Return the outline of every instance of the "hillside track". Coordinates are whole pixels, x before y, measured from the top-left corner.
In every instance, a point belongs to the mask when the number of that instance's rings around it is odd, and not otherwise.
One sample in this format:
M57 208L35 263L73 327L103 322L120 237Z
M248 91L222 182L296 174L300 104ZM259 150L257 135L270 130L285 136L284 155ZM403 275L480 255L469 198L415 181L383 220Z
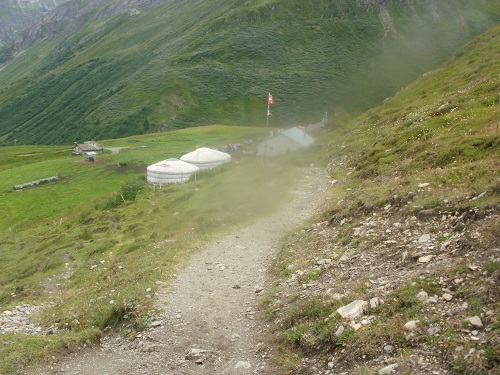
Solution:
M209 244L193 256L187 266L179 271L172 285L166 285L155 295L157 308L162 310L155 322L157 326L139 334L132 340L123 335L107 336L102 339L100 347L74 353L37 370L36 374L101 374L274 374L269 358L273 355L265 342L267 336L267 326L264 314L259 307L259 301L270 286L269 268L278 250L280 240L286 232L294 229L308 218L322 211L326 202L325 192L329 183L325 173L321 168L309 167L302 171L300 183L293 192L293 200L274 213Z

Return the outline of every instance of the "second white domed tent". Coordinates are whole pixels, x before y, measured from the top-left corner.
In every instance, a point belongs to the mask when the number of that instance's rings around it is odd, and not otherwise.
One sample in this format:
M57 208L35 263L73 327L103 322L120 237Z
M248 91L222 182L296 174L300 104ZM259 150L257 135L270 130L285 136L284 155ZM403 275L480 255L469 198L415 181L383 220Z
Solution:
M177 159L167 159L154 164L147 167L147 181L150 183L164 184L171 183L181 183L189 180L192 174L197 172L200 169L196 166Z
M229 154L219 151L208 148L199 148L199 149L184 155L179 159L182 161L191 164L199 168L201 171L211 169L217 166L226 162L230 161L231 157Z

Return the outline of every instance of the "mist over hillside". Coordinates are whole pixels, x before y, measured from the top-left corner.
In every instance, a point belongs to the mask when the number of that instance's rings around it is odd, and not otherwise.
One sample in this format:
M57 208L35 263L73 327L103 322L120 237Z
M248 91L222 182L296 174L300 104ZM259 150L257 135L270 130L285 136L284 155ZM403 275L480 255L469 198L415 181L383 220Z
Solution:
M4 145L18 143L35 144L69 143L86 139L116 138L137 134L218 123L238 125L265 125L267 92L273 92L276 102L272 109L271 126L287 126L318 122L326 111L331 116L340 111L358 112L378 104L424 72L437 66L467 41L500 21L500 5L494 0L475 2L434 0L390 1L338 1L270 0L257 2L217 0L200 1L72 0L60 6L26 31L11 45L2 49L0 60L4 64L0 74L0 139Z

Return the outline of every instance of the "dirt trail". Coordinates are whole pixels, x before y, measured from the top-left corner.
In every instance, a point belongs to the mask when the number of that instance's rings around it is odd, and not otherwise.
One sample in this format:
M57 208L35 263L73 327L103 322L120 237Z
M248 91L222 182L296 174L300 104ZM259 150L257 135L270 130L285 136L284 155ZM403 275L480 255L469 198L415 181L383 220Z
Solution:
M300 185L293 193L294 199L275 213L210 244L192 257L188 266L179 272L173 285L156 293L157 305L163 310L159 318L161 325L140 334L132 341L121 336L103 338L100 349L75 354L36 372L40 374L89 374L93 375L122 374L262 374L272 373L267 361L266 350L261 343L266 331L265 322L259 321L258 298L267 285L268 269L276 252L280 237L316 212L324 201L323 194L328 182L323 171L317 168L309 168L304 170Z

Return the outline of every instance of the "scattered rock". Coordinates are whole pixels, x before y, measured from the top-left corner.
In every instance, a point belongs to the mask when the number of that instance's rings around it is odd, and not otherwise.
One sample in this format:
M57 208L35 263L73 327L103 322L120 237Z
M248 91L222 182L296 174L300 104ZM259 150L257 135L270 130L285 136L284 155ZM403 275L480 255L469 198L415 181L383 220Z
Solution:
M449 302L453 299L453 295L452 295L448 293L444 293L442 296L442 297L445 301Z
M338 312L340 316L345 319L353 319L355 318L363 315L363 313L367 306L367 302L362 300L355 300L349 304L338 309L337 310L337 314Z
M440 330L440 328L436 327L432 327L427 330L429 335L432 336L436 335Z
M466 319L474 328L482 328L483 326L483 324L481 320L478 316L474 316Z
M239 368L247 369L251 368L251 364L248 362L243 361L239 361L234 367L234 369L241 369Z
M340 325L342 326L339 326L339 327L335 333L335 336L340 337L343 333L345 329L344 326Z
M349 325L350 327L356 331L358 331L361 327L362 329L362 324L354 322L351 322Z
M317 262L317 265L324 265L329 264L333 261L331 259L327 258L326 259L322 259Z
M389 374L393 372L398 366L398 364L391 364L379 370L378 373L380 375Z
M342 295L336 292L332 289L328 289L325 293L324 298L332 302L336 301L340 301L342 299Z
M429 241L430 240L430 236L429 234L425 234L421 236L418 241L420 243L425 243Z
M422 301L425 302L428 300L428 294L424 291L422 291L417 294L417 298Z
M378 297L375 297L370 299L370 307L373 309L384 303L385 302Z
M208 353L208 351L203 349L198 349L192 348L188 354L186 354L185 359L188 360L193 361L199 364L201 364L203 361L205 357L206 353Z
M426 256L422 256L418 258L418 262L421 263L428 263L433 259L434 255L424 255Z
M413 321L408 321L404 326L405 329L411 331L415 329L417 329L416 328L418 321L416 320L411 320Z

